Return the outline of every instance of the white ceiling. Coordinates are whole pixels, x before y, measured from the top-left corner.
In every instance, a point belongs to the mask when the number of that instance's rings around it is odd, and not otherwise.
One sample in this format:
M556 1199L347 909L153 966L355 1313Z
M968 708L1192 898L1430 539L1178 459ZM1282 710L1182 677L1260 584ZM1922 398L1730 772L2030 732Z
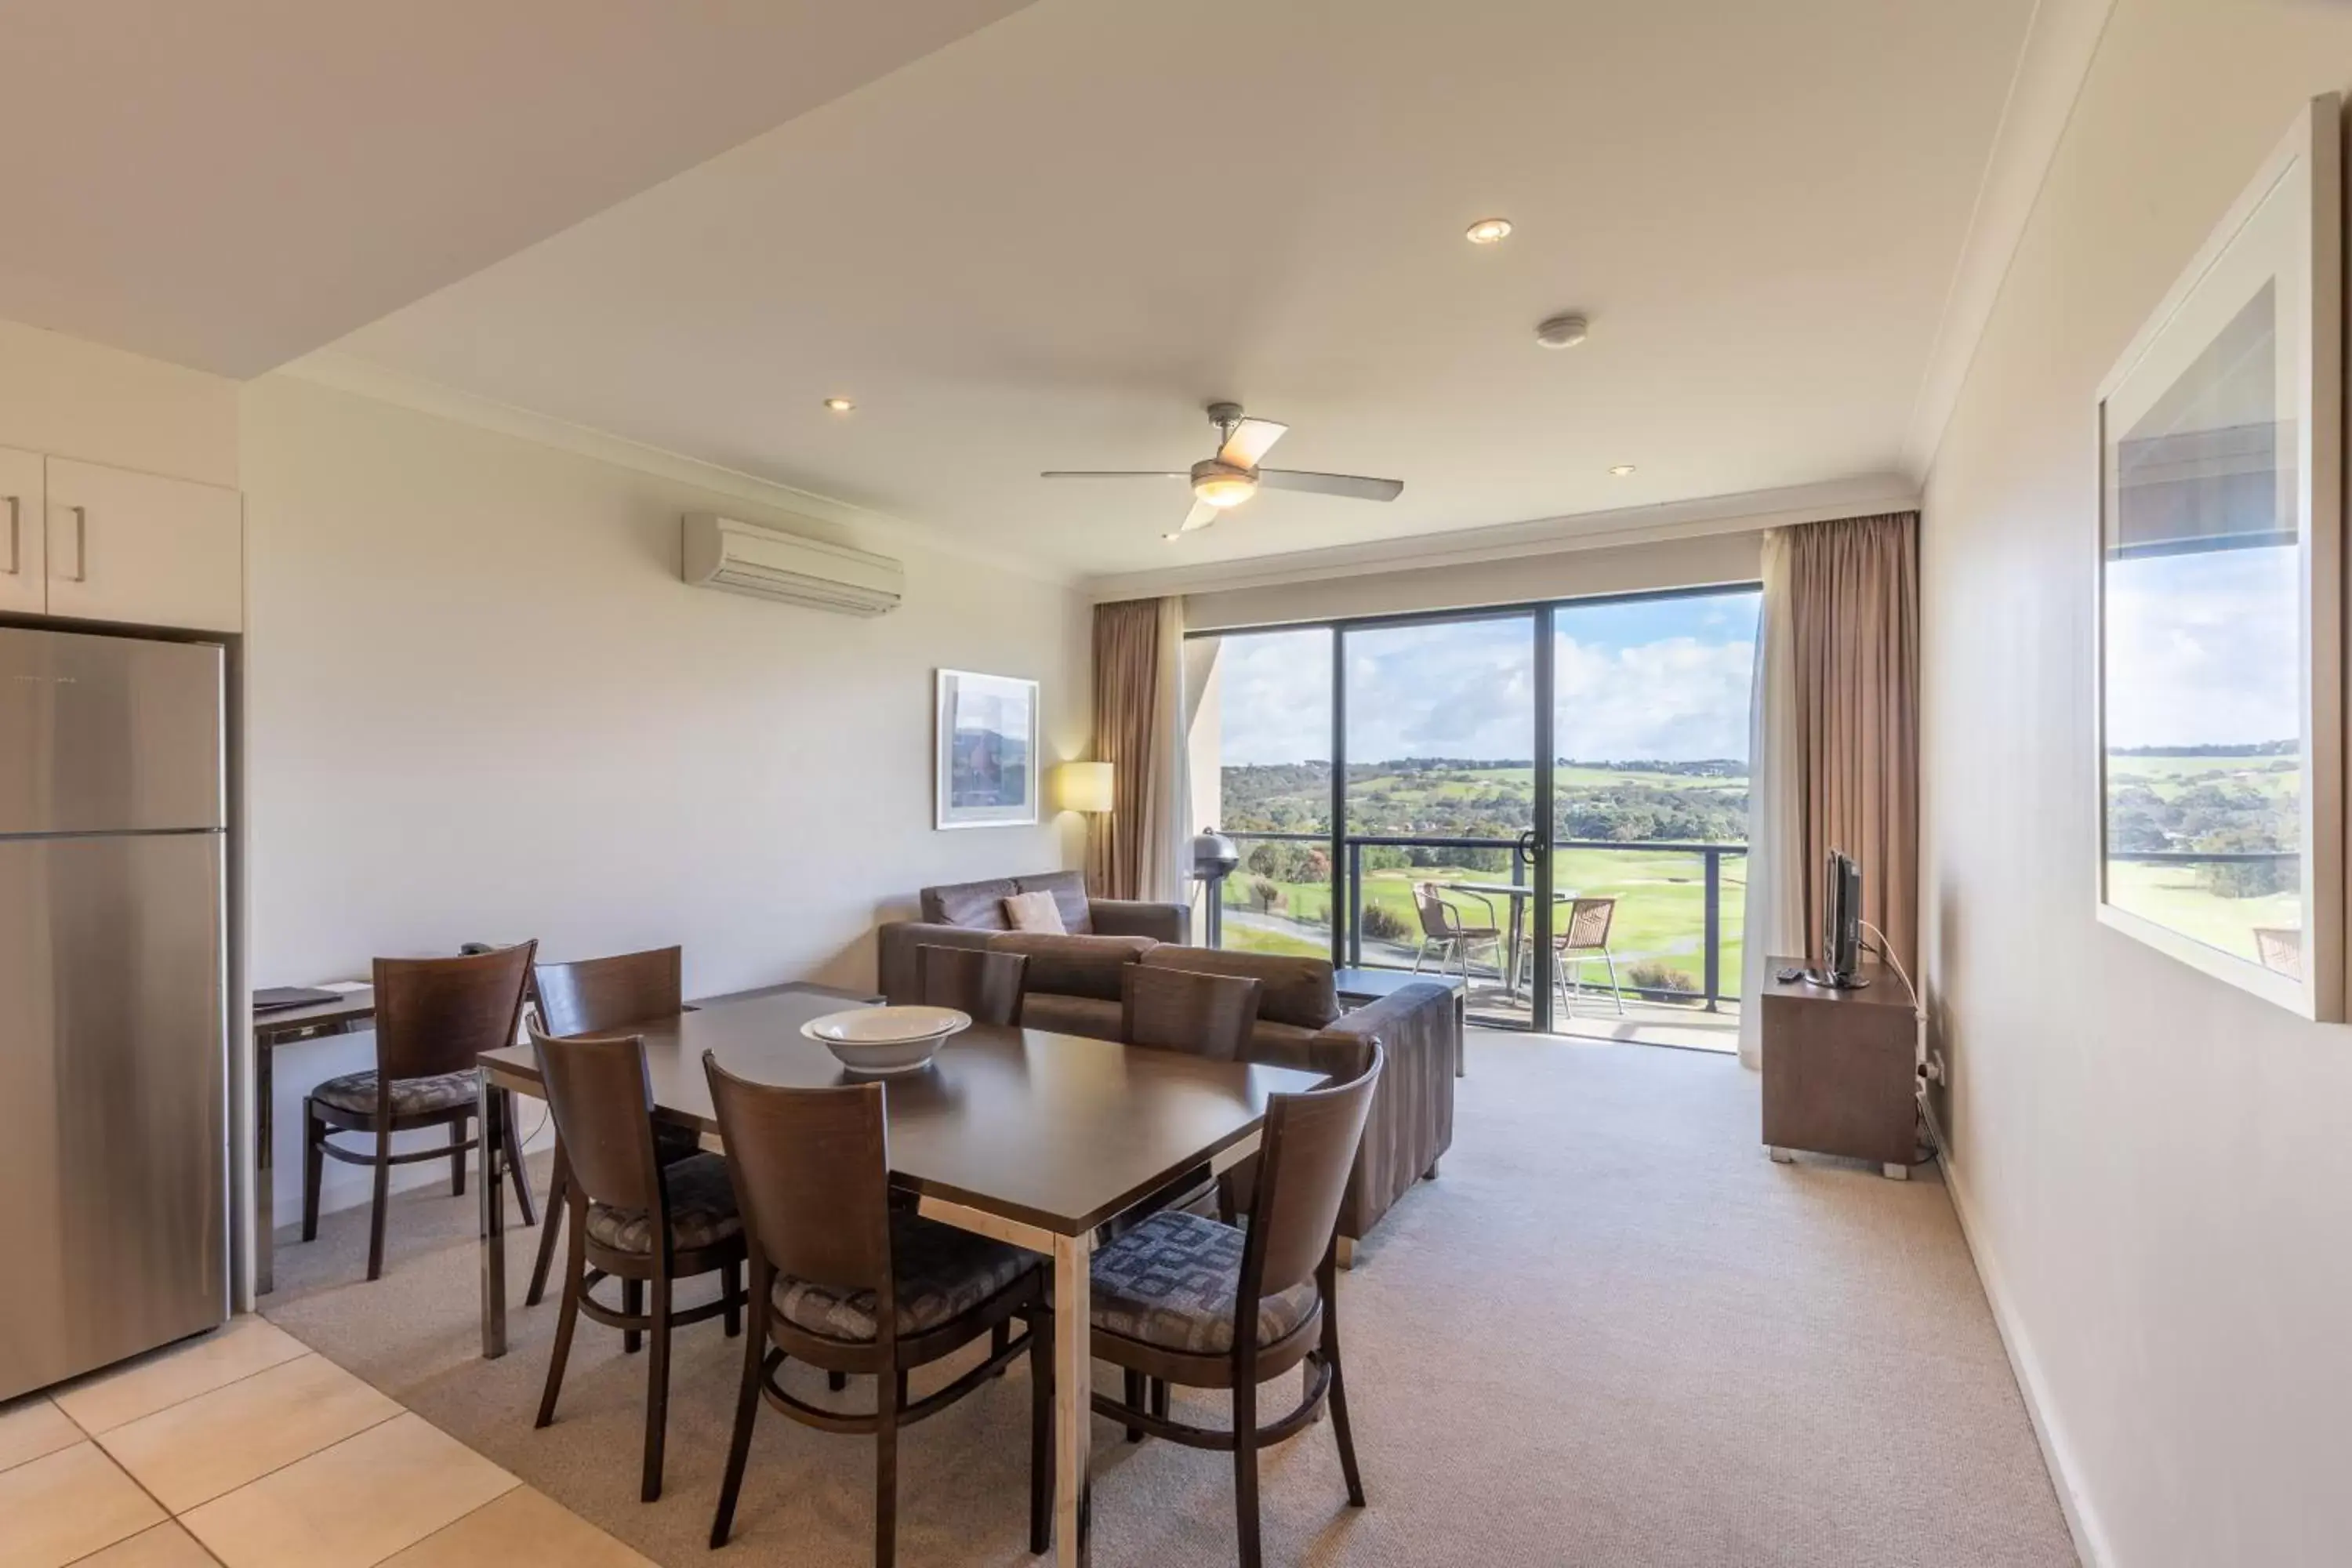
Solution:
M693 5L625 0L406 0L370 5L308 0L10 0L0 18L6 89L0 97L0 316L235 376L253 374L308 351L1012 11L1020 0L901 0L856 6L809 0L711 0Z
M1786 4L1365 0L1270 6L1249 0L1045 0L355 333L341 349L382 367L830 495L1070 573L1117 573L1766 489L1895 469L2034 7L2032 0L1791 0ZM1222 396L1294 426L1273 462L1403 479L1392 505L1269 493L1202 534L1160 542L1187 506L1181 486L1046 483L1041 468L1180 468L1212 447L1201 405ZM1566 353L1534 347L1534 322L1565 307L1591 313L1591 342ZM1501 247L1466 245L1465 224L1498 212L1518 226ZM859 400L846 419L818 406L835 390Z

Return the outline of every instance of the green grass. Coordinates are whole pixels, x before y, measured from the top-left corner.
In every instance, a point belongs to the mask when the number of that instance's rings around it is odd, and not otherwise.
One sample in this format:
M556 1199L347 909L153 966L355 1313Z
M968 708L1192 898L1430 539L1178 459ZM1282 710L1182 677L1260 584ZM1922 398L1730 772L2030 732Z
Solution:
M2202 886L2194 867L2127 861L2112 863L2107 869L2108 900L2118 908L2240 958L2261 962L2252 932L2255 927L2295 928L2301 925L2300 897L2293 891L2242 899L2221 896Z
M1611 940L1622 973L1628 963L1652 958L1687 973L1695 985L1704 984L1704 885L1701 856L1627 850L1563 850L1557 853L1555 877L1559 890L1585 897L1612 897L1618 900ZM1416 881L1507 882L1507 875L1451 868L1414 868L1370 871L1364 876L1364 902L1393 913L1417 939L1419 925L1413 890ZM1741 933L1745 892L1745 856L1726 856L1721 859L1719 984L1726 993L1736 993L1742 951ZM1328 940L1317 941L1285 932L1252 930L1229 921L1225 927L1225 945L1250 951L1308 954L1328 954ZM1327 884L1276 883L1283 899L1275 913L1328 928L1332 890ZM1441 896L1471 924L1488 924L1488 907L1470 893L1441 889ZM1224 902L1230 909L1255 909L1248 889L1255 879L1244 872L1226 882ZM1493 922L1508 929L1508 900L1493 898Z

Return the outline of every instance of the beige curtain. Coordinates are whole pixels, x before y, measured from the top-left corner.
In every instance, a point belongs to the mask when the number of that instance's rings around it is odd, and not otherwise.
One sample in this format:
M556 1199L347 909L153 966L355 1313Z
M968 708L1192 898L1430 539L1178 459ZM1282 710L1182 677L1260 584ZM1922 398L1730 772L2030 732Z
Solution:
M1182 621L1181 598L1102 604L1096 607L1094 626L1094 758L1114 764L1114 808L1091 824L1088 873L1091 889L1097 897L1182 901L1188 803L1182 740Z
M1918 735L1919 602L1917 574L1917 512L1907 512L1801 525L1786 530L1790 652L1793 663L1794 738L1799 769L1801 832L1794 862L1810 946L1818 946L1822 898L1821 868L1828 850L1841 849L1857 859L1863 878L1864 918L1878 927L1907 972L1917 974Z

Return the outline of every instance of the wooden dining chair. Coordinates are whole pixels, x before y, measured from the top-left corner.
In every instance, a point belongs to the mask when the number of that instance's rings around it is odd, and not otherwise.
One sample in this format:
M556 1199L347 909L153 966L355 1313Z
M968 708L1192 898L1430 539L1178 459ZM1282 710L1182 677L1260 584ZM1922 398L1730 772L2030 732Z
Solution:
M530 942L477 955L426 959L374 959L373 968L376 1068L327 1079L304 1097L305 1145L302 1239L315 1240L324 1158L373 1167L368 1279L382 1278L391 1167L445 1157L449 1161L453 1196L465 1194L466 1154L477 1146L468 1132L479 1106L478 1056L514 1043L535 944ZM520 1140L510 1116L506 1128L506 1164L525 1226L537 1222L520 1152ZM449 1128L448 1148L392 1152L394 1134L442 1126ZM372 1148L351 1149L330 1141L332 1131L369 1134Z
M682 948L672 947L560 964L537 964L533 971L533 1000L542 1030L553 1037L621 1033L625 1026L675 1015L682 1010ZM562 1230L569 1184L568 1162L559 1131L551 1160L547 1205L548 1221L541 1237L524 1305L536 1306L541 1301ZM665 1123L656 1128L656 1156L665 1164L700 1152L692 1132ZM626 1340L629 1350L636 1349L636 1335ZM624 1284L625 1299L638 1288ZM640 1304L631 1301L627 1310L639 1310Z
M1028 959L1025 954L925 943L916 949L917 996L922 1005L954 1008L967 1013L979 1026L1018 1026Z
M1091 1353L1126 1371L1125 1401L1097 1393L1093 1409L1135 1432L1234 1455L1241 1568L1261 1568L1258 1452L1307 1426L1328 1403L1350 1505L1366 1504L1346 1404L1336 1305L1336 1236L1339 1213L1384 1058L1377 1044L1364 1073L1340 1086L1270 1098L1262 1140L1260 1168L1245 1230L1174 1208L1152 1215L1094 1255L1091 1274ZM1164 1394L1168 1384L1231 1391L1231 1426L1202 1427L1171 1419ZM1260 1385L1304 1362L1309 1376L1297 1408L1261 1426L1258 1415Z
M898 1433L971 1394L1026 1350L1031 1368L1031 1552L1047 1550L1052 1504L1050 1319L1040 1256L891 1206L883 1085L867 1083L814 1089L770 1086L731 1075L707 1051L703 1060L738 1201L747 1223L751 1316L727 1466L709 1540L714 1550L730 1537L758 1409L763 1401L793 1420L821 1431L872 1435L876 1440L876 1568L894 1563ZM873 1413L842 1412L810 1405L782 1387L779 1375L788 1359L835 1373L872 1374L876 1394ZM910 1401L908 1373L954 1352L1019 1317L1029 1330L932 1394Z
M560 1311L536 1427L551 1424L579 1316L624 1331L625 1350L642 1333L651 1340L640 1500L656 1501L661 1492L672 1330L721 1315L730 1338L740 1333L745 1242L724 1160L702 1152L664 1164L657 1157L652 1100L641 1036L551 1037L534 1024L530 1032L559 1138L570 1152L570 1240ZM719 1298L683 1311L673 1306L677 1281L713 1272L721 1275ZM617 1309L597 1300L593 1289L608 1278L622 1281L623 1301Z
M1177 1051L1221 1061L1235 1061L1246 1055L1257 1017L1262 981L1255 977L1215 974L1134 963L1123 966L1121 975L1121 1041L1127 1045Z

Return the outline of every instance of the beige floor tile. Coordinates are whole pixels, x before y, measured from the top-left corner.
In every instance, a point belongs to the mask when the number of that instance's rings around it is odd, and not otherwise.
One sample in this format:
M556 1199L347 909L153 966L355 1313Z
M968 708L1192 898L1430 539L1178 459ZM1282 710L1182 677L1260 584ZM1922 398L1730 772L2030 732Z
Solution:
M307 1352L307 1346L257 1317L241 1317L205 1337L173 1345L52 1392L56 1404L84 1430L96 1435Z
M176 1523L165 1522L73 1563L72 1568L216 1568L215 1561L196 1541Z
M84 1434L45 1396L36 1395L0 1406L0 1471L83 1441Z
M228 1568L368 1568L520 1484L513 1477L412 1414L404 1414L195 1509L182 1522Z
M653 1568L651 1561L533 1489L520 1486L388 1560L383 1568L478 1568L480 1563L497 1563L501 1568Z
M164 1512L93 1443L81 1443L0 1473L0 1568L58 1568L165 1520Z
M98 1439L116 1461L167 1508L179 1514L400 1414L402 1407L358 1378L314 1354L306 1354L112 1429Z

